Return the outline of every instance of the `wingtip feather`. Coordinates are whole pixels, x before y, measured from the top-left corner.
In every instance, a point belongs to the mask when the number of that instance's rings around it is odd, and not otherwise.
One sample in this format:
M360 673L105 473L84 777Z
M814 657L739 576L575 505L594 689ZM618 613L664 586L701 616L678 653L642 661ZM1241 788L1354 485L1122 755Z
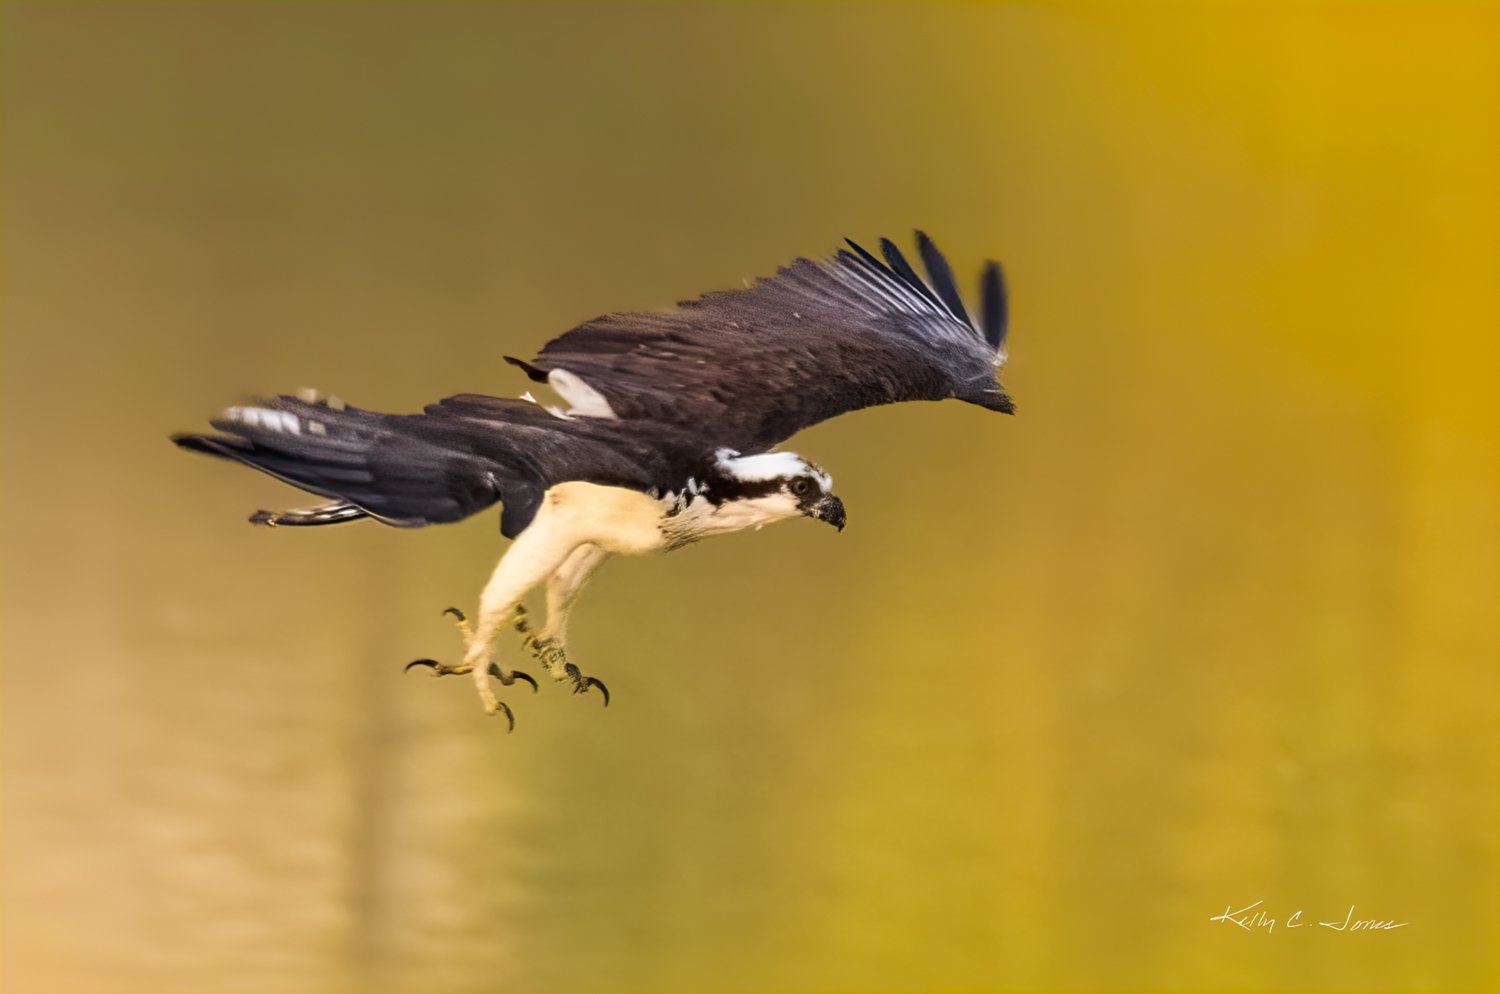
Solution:
M985 340L998 352L1002 350L1008 330L1008 301L1003 272L998 262L990 261L986 265L981 277L981 323Z
M887 238L882 238L879 244L887 265L914 291L935 305L941 306L941 303L928 285L922 280L894 242Z
M969 317L951 270L944 256L927 234L919 229L915 233L918 250L928 274L933 289L956 318L972 326L972 322Z

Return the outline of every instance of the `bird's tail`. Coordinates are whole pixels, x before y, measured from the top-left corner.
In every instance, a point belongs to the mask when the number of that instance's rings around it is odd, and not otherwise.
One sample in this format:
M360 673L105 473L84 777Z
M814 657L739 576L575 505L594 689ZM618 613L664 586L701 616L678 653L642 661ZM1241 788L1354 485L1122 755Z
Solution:
M182 448L242 463L303 490L332 500L329 504L287 511L257 511L249 520L260 524L307 526L342 523L368 517L395 526L412 527L460 520L499 501L500 495L490 466L455 439L450 447L442 438L418 437L409 430L410 419L345 406L331 401L311 402L286 395L228 409L210 423L220 434L178 434L171 439Z
M345 501L334 501L312 507L277 511L259 510L248 518L251 523L272 526L316 526L341 523L371 516L366 511Z

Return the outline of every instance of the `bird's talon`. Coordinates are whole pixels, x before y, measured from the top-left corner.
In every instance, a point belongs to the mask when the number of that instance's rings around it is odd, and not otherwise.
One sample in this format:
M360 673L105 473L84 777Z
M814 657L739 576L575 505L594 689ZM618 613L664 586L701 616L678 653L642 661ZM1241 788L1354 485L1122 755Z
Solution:
M509 686L520 680L527 682L532 686L534 694L540 690L535 679L523 671L513 671L507 672L501 669L498 664L491 662L488 671L489 675L495 678L504 686Z
M409 663L403 668L403 672L408 672L414 667L420 666L429 668L433 671L432 675L438 677L450 675L459 675L469 673L473 667L466 665L451 666L431 659L418 659Z
M467 622L466 616L459 608L450 606L444 609L441 613L444 615L451 615L460 624Z
M487 690L481 694L481 701L486 714L492 716L498 714L502 714L506 717L508 725L508 733L514 730L515 721L513 712L507 704L497 699Z
M569 662L564 665L565 676L573 682L573 693L578 694L586 693L592 687L597 687L604 698L604 706L608 707L610 700L609 691L605 684L597 678L584 676L576 664Z

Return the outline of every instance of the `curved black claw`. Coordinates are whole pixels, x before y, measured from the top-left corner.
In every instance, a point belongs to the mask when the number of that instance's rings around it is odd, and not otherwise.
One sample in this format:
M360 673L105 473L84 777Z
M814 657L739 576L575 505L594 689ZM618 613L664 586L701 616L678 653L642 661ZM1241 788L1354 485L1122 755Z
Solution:
M514 732L515 722L513 713L509 706L503 702L497 702L497 709L495 713L503 713L507 720L508 724L507 734Z
M496 664L491 662L488 668L488 674L496 679L504 686L510 686L520 679L532 685L533 693L537 693L539 689L537 682L528 674L522 671L511 671L507 673Z
M409 672L413 667L422 666L431 668L436 675L440 675L441 665L436 660L423 658L415 660L405 665L402 672Z
M450 606L441 612L442 615L451 615L457 622L462 623L467 621L465 614L459 608Z
M567 676L573 681L575 694L586 693L590 687L597 687L604 698L604 706L608 707L610 700L610 695L607 687L603 682L594 677L585 677L577 666L572 663L567 663L564 668Z

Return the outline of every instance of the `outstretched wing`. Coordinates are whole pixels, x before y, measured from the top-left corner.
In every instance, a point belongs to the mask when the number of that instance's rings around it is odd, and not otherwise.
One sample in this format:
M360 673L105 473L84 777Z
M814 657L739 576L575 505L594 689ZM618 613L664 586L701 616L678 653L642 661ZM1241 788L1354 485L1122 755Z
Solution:
M981 277L981 320L971 321L946 260L925 234L917 232L918 251L929 278L924 282L892 242L881 240L883 261L853 243L824 263L801 259L744 289L710 293L667 312L614 314L591 320L548 343L530 364L510 357L534 379L586 398L590 413L612 414L623 421L649 421L693 432L709 444L749 452L763 451L810 425L852 410L900 401L958 399L1011 414L1013 405L994 379L1003 360L1007 318L1006 295L999 265L989 262Z

